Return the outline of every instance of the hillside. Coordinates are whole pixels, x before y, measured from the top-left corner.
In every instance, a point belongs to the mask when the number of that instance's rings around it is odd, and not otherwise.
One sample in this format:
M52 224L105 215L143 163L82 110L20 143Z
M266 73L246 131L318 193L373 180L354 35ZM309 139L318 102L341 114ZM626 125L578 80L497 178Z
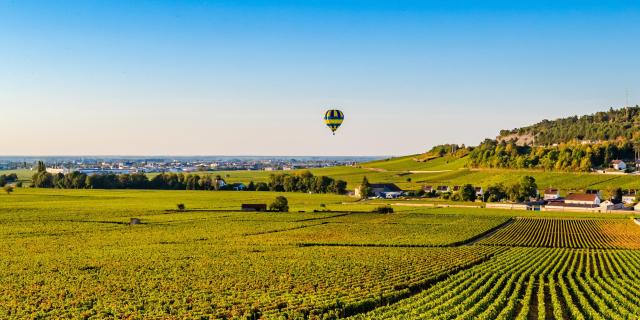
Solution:
M637 104L635 107L630 107L617 109L613 109L588 115L567 117L554 120L545 120L529 126L507 130L501 130L499 135L496 140L499 141L517 141L517 145L548 145L564 143L574 140L590 142L605 141L611 141L619 139L633 140L639 137L637 132L640 127L640 108Z

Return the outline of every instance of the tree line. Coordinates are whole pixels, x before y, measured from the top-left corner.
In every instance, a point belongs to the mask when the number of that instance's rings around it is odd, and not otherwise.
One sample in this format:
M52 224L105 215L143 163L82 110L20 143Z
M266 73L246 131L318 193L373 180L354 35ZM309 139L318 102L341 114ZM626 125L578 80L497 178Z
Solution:
M310 171L303 171L295 174L270 174L268 181L268 187L270 191L298 192L325 193L331 193L342 194L346 192L347 183L342 180L336 180L330 177L324 176L314 176Z
M581 116L575 116L553 120L544 120L536 124L530 126L508 130L501 130L500 135L504 137L513 134L521 135L530 134L535 136L535 145L548 145L575 140L608 141L615 140L620 138L637 141L640 136L637 129L640 123L640 106L636 105L635 107L629 107L617 109L611 108L607 111Z
M16 173L13 173L9 174L4 174L0 175L0 187L4 187L6 184L11 183L18 181L18 177Z
M586 172L593 168L608 168L612 160L621 159L635 159L636 147L628 140L622 139L589 144L573 141L551 146L518 146L513 142L509 142L487 139L469 153L470 167L524 169L528 168L564 171L581 171Z
M221 176L193 174L171 173L158 174L150 179L145 173L122 174L99 174L89 175L76 171L65 174L60 173L54 174L47 172L45 166L38 166L38 172L32 176L32 187L39 188L84 189L150 189L173 190L236 190L237 186L233 184L227 184ZM271 174L268 183L262 182L255 183L252 181L242 190L251 191L310 192L315 193L345 193L346 182L323 176L313 176L308 170L294 175L284 174Z

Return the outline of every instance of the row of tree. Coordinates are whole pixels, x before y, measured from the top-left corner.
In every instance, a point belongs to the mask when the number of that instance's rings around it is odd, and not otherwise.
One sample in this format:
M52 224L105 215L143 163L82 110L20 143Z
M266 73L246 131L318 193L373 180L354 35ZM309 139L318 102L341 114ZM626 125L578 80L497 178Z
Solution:
M83 189L152 189L175 190L237 190L239 186L232 184L227 184L221 176L193 174L171 173L159 174L149 179L146 174L141 173L127 174L101 174L89 175L78 172L52 174L45 171L40 171L32 176L32 186L38 188ZM284 174L271 174L268 183L261 182L257 183L251 182L242 189L249 191L272 191L326 193L345 193L346 182L323 176L313 176L308 170L294 175Z
M586 144L575 141L552 146L540 146L536 147L526 146L519 146L512 142L499 142L488 139L472 150L469 155L470 167L523 169L530 168L564 171L582 171L586 172L595 167L608 167L613 159L634 159L635 147L630 141L622 139L615 141Z
M0 175L0 187L4 187L6 184L11 183L19 181L18 180L17 174L13 173L9 174L4 174Z
M336 180L330 177L324 176L314 176L310 171L303 171L295 174L270 174L268 181L268 187L270 191L298 192L325 193L331 193L342 194L346 192L347 183L342 180Z

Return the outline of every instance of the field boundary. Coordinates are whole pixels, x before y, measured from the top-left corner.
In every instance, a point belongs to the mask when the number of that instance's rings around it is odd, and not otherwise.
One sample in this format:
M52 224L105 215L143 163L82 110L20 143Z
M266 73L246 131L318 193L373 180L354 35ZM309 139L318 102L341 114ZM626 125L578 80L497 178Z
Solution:
M492 235L501 229L511 224L515 221L515 218L510 218L504 222L470 238L446 244L388 244L380 243L382 244L372 243L325 243L307 242L297 243L298 248L299 247L327 246L332 247L385 247L392 248L396 247L409 248L426 248L449 247L457 247L467 245L472 245L481 240Z
M366 301L357 302L344 306L340 311L340 318L345 318L369 312L381 307L388 306L421 293L440 282L456 274L486 262L495 256L506 252L511 249L504 249L506 250L490 253L476 260L466 264L454 267L440 274L423 280L405 287L398 294L387 296L381 296L378 301L366 303Z

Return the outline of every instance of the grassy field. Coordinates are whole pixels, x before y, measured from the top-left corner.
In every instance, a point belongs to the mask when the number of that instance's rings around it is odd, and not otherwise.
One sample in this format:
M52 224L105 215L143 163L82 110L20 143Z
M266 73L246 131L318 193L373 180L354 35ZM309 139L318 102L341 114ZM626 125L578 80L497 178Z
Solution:
M637 313L634 276L640 275L637 262L639 251L618 248L637 249L640 229L627 215L539 212L479 209L398 207L394 214L350 213L356 211L369 211L378 204L359 203L345 196L287 193L292 213L256 213L236 211L242 202L267 203L282 193L250 192L91 190L57 190L18 188L13 195L0 195L0 275L0 318L148 318L327 319L347 317L416 319L450 317L503 319L548 317L565 318L598 318L596 310L606 319L623 318ZM173 209L181 202L188 208L182 213ZM128 225L132 217L141 219L142 225ZM334 212L312 212L320 209Z

